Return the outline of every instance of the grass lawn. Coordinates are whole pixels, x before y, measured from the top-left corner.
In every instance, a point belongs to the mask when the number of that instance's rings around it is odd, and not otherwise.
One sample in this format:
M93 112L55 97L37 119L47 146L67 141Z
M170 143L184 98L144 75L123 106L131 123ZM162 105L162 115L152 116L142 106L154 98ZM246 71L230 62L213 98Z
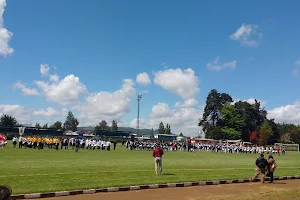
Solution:
M242 154L233 154L202 152L165 152L163 160L163 176L156 176L154 172L154 161L152 157L152 152L146 151L128 151L123 147L118 146L116 151L81 150L77 153L72 150L62 150L46 149L42 150L32 149L14 149L10 143L5 150L0 148L0 185L7 185L12 188L14 194L27 193L56 191L78 189L85 189L146 184L151 184L189 181L212 180L219 180L251 177L255 171L255 160L258 155ZM296 152L287 152L287 156L275 156L278 168L275 173L276 176L300 175L300 154Z

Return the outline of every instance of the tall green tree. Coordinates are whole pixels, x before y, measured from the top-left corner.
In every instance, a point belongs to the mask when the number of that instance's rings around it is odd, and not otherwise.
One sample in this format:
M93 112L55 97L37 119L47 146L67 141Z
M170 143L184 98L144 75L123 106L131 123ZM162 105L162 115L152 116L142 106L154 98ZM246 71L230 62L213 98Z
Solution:
M169 124L167 122L164 132L164 134L169 134L167 135L171 134L171 129Z
M179 135L180 137L184 137L183 133L180 133Z
M251 133L258 130L262 124L266 119L267 111L260 107L260 104L256 99L254 104L251 104L245 101L240 101L235 103L235 107L243 120L244 120L244 125L242 131L242 140L244 141L248 141L250 140L250 136L249 132Z
M16 119L12 116L4 114L0 117L0 126L5 127L13 127L17 125L18 123Z
M165 128L163 122L160 122L158 131L160 135L161 134L164 134L165 132Z
M99 125L95 127L95 130L110 130L110 127L109 127L107 122L104 120L102 120L99 124Z
M207 131L205 133L205 138L210 139L220 140L224 138L224 135L222 131L221 130L221 126L208 126Z
M273 133L268 142L270 144L272 144L280 142L280 135L277 124L274 121L274 119L266 119L272 130L272 134Z
M214 90L211 90L207 97L206 102L206 106L205 106L203 115L202 122L206 121L211 123L211 125L216 126L218 125L221 113L222 108L224 104L228 104L233 102L233 100L231 96L229 94L225 93L219 93L216 89L212 89Z
M58 130L62 129L62 122L61 121L57 121L52 125L49 127L56 130Z
M114 131L117 131L118 130L118 126L116 121L114 119L112 122L112 127L110 128Z
M41 125L38 123L36 123L35 126L35 128L41 128Z
M272 136L273 135L272 128L269 124L267 120L262 124L262 125L260 129L259 136L259 141L260 145L267 145L269 140Z
M48 128L48 124L47 123L42 126L43 129L47 129Z
M206 138L222 138L222 132L220 131L218 132L217 130L221 129L222 126L221 113L223 106L223 105L232 103L233 101L232 97L229 94L225 93L219 93L216 89L212 89L209 93L206 99L206 107L205 105L203 116L198 125L198 126L202 126ZM212 128L214 127L219 127L217 128Z
M291 142L293 142L295 144L300 144L300 127L298 127L290 134L290 138Z
M69 110L68 115L64 123L64 129L73 131L77 131L77 126L78 128L79 123L78 119L74 117L73 113L70 111Z
M232 140L237 139L241 139L241 132L243 128L244 124L244 119L242 119L240 115L237 111L234 105L229 104L225 104L222 108L221 113L222 111L222 117L221 115L222 122L222 126L221 130L223 133L224 139L230 139Z

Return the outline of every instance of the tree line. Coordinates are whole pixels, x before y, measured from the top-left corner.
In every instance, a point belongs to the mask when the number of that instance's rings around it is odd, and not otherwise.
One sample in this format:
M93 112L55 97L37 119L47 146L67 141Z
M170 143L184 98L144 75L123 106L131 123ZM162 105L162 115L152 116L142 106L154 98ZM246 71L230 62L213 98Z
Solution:
M209 93L206 99L206 103L202 117L198 125L202 127L206 138L220 140L232 140L241 139L246 142L250 142L254 144L258 144L262 145L273 144L277 142L286 143L291 143L300 144L300 126L289 123L277 123L272 119L267 119L267 112L256 99L253 104L246 101L242 101L234 102L232 97L226 93L221 93L214 89L209 92Z
M78 119L76 118L75 117L71 111L69 111L65 121L63 124L61 121L57 121L51 125L46 124L42 125L38 123L34 124L36 128L47 129L62 130L66 130L77 131L77 130L79 123ZM0 117L0 126L5 127L9 127L22 126L22 124L19 124L16 119L12 116L4 114ZM113 131L117 131L118 129L118 125L117 123L114 119L110 127L107 122L105 120L101 120L98 125L95 126L94 131L102 130ZM169 124L166 124L166 128L163 123L164 122L160 122L158 129L159 134L171 134L171 128ZM154 131L152 127L150 135L154 136ZM181 132L181 136L183 136L182 134Z
M46 129L63 130L68 130L77 131L77 126L78 128L79 123L78 119L74 117L73 113L70 111L69 111L65 121L63 124L61 121L57 121L51 125L49 126L47 123L43 125L41 125L38 123L35 124L35 127L38 128ZM7 127L11 128L17 126L23 126L22 124L18 123L18 122L15 117L5 114L3 114L0 118L0 126L3 127Z

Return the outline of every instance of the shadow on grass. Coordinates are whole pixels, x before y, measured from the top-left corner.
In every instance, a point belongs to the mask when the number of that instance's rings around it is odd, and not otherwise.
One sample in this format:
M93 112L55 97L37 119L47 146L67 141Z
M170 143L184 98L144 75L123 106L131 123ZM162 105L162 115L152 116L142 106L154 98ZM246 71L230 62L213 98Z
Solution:
M171 173L164 173L161 175L166 176L175 176L175 174Z

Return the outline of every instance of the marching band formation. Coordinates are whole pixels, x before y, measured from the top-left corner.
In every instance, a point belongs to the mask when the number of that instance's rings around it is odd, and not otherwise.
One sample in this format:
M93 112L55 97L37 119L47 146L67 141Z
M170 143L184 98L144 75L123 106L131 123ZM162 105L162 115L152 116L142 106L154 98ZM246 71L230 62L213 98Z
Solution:
M164 142L160 143L154 142L137 142L127 141L125 145L126 149L135 150L152 150L155 148L156 144L159 144L164 151L186 151L190 152L201 151L215 152L220 153L220 152L229 153L249 153L258 154L265 153L269 154L269 153L281 155L279 154L285 155L285 147L281 148L283 149L277 148L260 146L248 145L224 144L220 145L206 144L195 143L179 142ZM124 143L124 141L122 145L123 147Z
M281 148L283 149L278 148L268 147L252 145L234 144L209 144L211 143L203 144L199 143L179 142L170 142L138 141L133 141L130 140L122 142L122 147L126 147L127 150L153 150L158 143L164 151L185 151L189 152L202 151L213 152L222 153L220 152L229 153L248 153L259 154L263 153L272 154L285 155L285 147ZM19 138L15 137L12 140L13 146L15 149L18 143L18 148L23 148L44 149L44 147L51 149L67 149L72 148L72 150L76 149L77 152L79 149L102 150L106 150L110 151L112 144L115 151L117 143L115 142L93 139L80 139L73 137L69 138L65 137L57 138L45 138L38 136L20 136ZM5 137L0 137L0 139L2 138L2 147L8 142L4 143L4 138Z
M69 147L71 147L73 151L76 147L76 150L81 149L87 149L96 150L94 149L103 150L110 150L111 146L112 143L109 141L105 141L93 139L78 139L73 137L69 138L45 138L37 136L33 136L25 137L20 136L19 138L15 137L12 140L13 146L15 149L18 143L19 148L23 148L44 149L42 148L47 147L50 149L54 149L58 150L59 148L62 149L69 149ZM114 149L116 148L116 144L114 142Z

